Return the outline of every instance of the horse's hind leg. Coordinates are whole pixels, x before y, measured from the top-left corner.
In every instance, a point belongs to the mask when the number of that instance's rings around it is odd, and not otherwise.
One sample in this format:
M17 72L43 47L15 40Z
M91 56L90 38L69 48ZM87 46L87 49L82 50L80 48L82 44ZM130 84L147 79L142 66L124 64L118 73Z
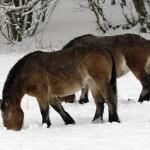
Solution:
M101 122L103 119L104 106L104 102L102 101L97 101L95 102L96 104L96 110L93 120L93 122L98 122L100 118Z
M88 95L88 93L89 89L87 84L85 87L81 89L81 95L79 101L80 104L87 103L89 102Z
M139 98L138 102L142 102L146 100L149 101L150 99L150 75L147 75L145 72L144 74L141 80L140 79L142 86L142 91Z
M49 106L48 101L44 98L40 98L42 97L38 98L40 97L37 98L41 113L42 117L42 123L46 123L48 128L49 126L50 128L51 123L49 117Z
M96 106L96 111L94 116L93 121L94 122L102 121L103 119L104 105L104 100L99 91L96 87L92 86L91 89L92 95L94 99Z
M64 120L65 124L75 124L75 122L71 116L66 112L61 104L62 103L58 103L56 104L51 104L51 106L52 106L54 110L58 112L62 118Z
M107 86L103 88L103 90L102 94L104 98L106 103L107 103L109 111L109 122L114 122L112 121L119 122L120 122L119 119L117 112L117 97L113 90L112 89L111 85L109 83L105 85Z

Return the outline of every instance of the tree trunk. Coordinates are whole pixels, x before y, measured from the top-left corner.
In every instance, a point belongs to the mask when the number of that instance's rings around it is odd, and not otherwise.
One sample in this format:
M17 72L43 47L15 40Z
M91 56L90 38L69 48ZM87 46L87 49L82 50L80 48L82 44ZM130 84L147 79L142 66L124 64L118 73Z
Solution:
M134 5L139 17L139 22L141 26L141 27L140 31L146 33L147 32L146 27L147 17L147 13L144 2L143 0L133 0Z
M111 5L115 5L116 3L116 1L115 0L111 0Z
M12 12L7 14L10 22L9 28L10 26L9 30L10 29L9 33L10 31L9 35L11 36L11 40L18 41L22 41L21 35L18 31L17 27L18 23L17 20L17 16Z

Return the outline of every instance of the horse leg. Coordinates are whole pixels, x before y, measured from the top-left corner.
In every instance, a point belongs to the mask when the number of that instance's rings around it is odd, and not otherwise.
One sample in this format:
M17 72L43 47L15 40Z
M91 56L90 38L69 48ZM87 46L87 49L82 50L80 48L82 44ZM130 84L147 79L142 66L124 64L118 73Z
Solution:
M103 118L104 106L104 102L98 101L100 102L96 102L96 110L93 120L93 122L98 122L99 118L102 122Z
M42 123L46 123L48 128L49 126L50 128L51 123L49 117L49 106L48 101L43 98L37 98L41 113L42 117Z
M46 123L48 128L49 126L50 128L51 123L49 117L49 107L45 109L43 109L41 110L42 118L42 122L43 124Z
M80 104L87 103L89 102L88 95L88 93L89 89L87 84L85 87L81 89L81 95L79 101Z
M102 94L104 98L106 103L107 103L109 112L109 122L114 122L112 121L119 122L120 122L119 119L117 112L117 97L115 93L114 93L110 84L109 83L105 85L107 86L103 88L103 90Z
M142 80L140 80L142 85L142 91L139 98L138 102L142 102L146 100L149 101L150 99L150 75L147 75L145 72L144 78L143 76Z
M99 122L99 118L101 122L103 119L104 105L104 100L99 91L96 87L92 86L91 88L91 92L95 102L96 106L96 110L93 120L93 122Z
M61 104L61 103L57 104L51 104L52 108L59 113L63 120L64 120L65 124L75 124L75 122L71 116L66 112Z
M56 97L61 101L65 101L67 103L74 103L75 101L75 94L71 94L73 95L70 95L62 97Z

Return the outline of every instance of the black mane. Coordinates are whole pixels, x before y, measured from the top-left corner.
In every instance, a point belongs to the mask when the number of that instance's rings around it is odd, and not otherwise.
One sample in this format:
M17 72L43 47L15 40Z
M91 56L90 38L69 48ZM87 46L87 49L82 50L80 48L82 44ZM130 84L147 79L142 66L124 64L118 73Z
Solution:
M2 93L2 96L3 102L6 101L10 100L9 99L8 96L9 98L9 90L11 87L17 75L20 71L20 70L25 63L27 59L28 58L32 55L40 51L35 51L37 52L33 52L26 55L19 60L18 61L11 69L8 74L5 82L4 85Z

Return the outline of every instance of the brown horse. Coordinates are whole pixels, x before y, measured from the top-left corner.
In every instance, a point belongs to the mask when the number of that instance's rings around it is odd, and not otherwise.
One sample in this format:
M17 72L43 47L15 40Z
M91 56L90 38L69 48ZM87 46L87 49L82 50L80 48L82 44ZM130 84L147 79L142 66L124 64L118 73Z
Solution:
M138 35L134 34L127 34L111 36L98 37L90 34L88 34L76 38L71 41L62 48L65 49L71 47L77 47L89 44L91 44L95 45L99 47L105 47L111 50L112 53L115 59L117 71L117 77L119 77L125 74L130 70L132 71L132 72L141 83L141 84L143 88L138 101L142 102L145 100L150 100L150 41L143 38ZM89 101L88 98L88 86L85 86L82 90L80 98L79 103L85 103Z
M91 44L92 45L66 49L62 51L52 52L42 52L38 51L29 54L20 59L12 68L9 73L3 88L1 108L3 121L4 125L7 129L11 129L18 130L22 128L24 115L23 111L20 105L22 97L26 94L36 97L37 101L38 101L42 117L43 123L46 123L48 127L51 125L49 117L49 104L58 112L66 124L74 124L75 122L71 117L63 108L60 102L61 98L56 97L63 97L72 94L81 89L84 85L88 85L92 92L95 101L96 107L96 111L93 120L102 119L104 106L104 103L107 103L109 111L109 121L112 122L114 121L119 122L117 111L116 81L116 73L114 60L112 55L110 51L97 47Z

